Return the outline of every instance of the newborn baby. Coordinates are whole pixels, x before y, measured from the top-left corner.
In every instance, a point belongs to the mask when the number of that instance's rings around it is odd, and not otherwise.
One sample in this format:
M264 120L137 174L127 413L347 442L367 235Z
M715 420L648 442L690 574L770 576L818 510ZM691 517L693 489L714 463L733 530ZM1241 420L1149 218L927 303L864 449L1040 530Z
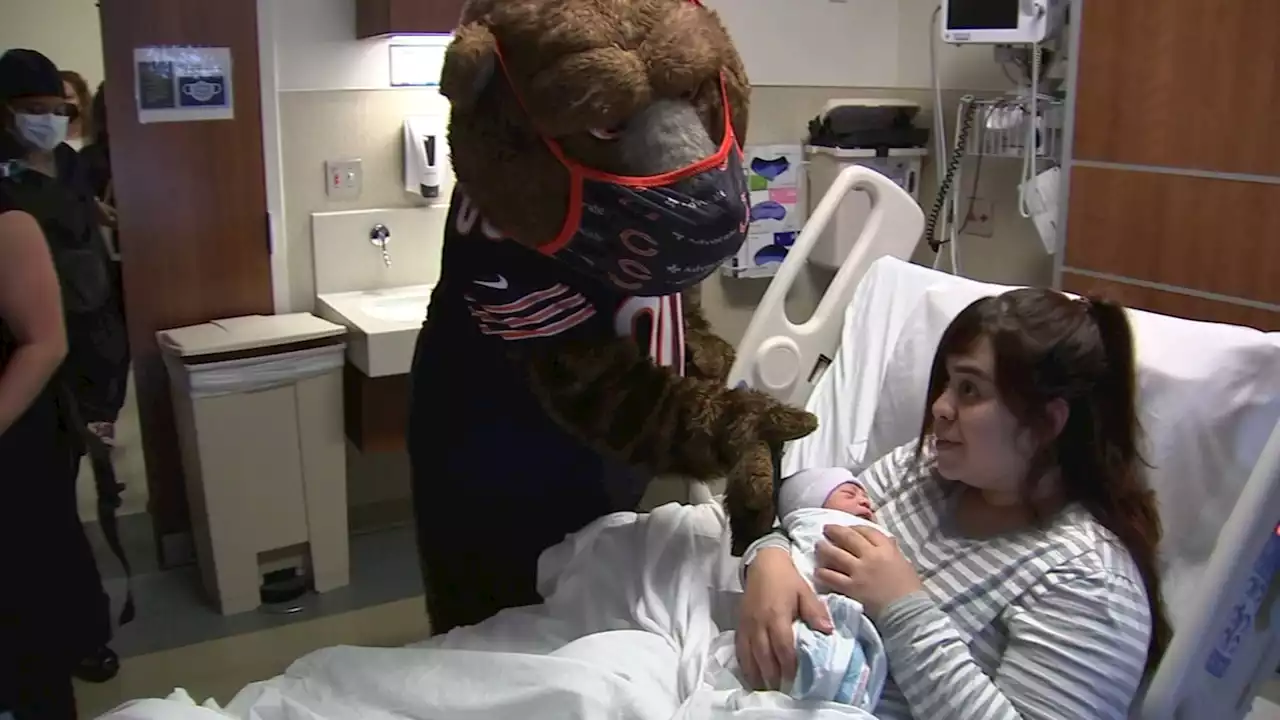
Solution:
M855 526L868 525L888 534L874 522L874 512L867 492L850 471L842 468L822 468L802 471L783 480L779 489L778 508L783 529L790 538L792 559L798 571L818 593L829 609L835 630L830 636L814 631L801 621L795 623L797 667L796 677L784 691L798 699L829 700L852 705L870 712L878 702L886 677L888 663L879 634L863 613L862 605L851 598L828 591L815 583L817 546L827 525Z
M814 587L830 611L834 631L828 635L813 630L797 619L795 626L797 668L795 677L783 682L782 692L797 700L838 703L865 711L868 717L878 703L887 675L888 663L879 634L864 614L861 603L821 587ZM802 471L783 480L778 492L778 507L783 531L791 538L791 556L798 571L812 587L816 570L816 547L827 525L858 526L875 524L869 496L851 472L840 467ZM719 635L713 643L709 680L716 689L729 690L747 686L737 663L732 630ZM743 559L743 569L754 555L755 547Z

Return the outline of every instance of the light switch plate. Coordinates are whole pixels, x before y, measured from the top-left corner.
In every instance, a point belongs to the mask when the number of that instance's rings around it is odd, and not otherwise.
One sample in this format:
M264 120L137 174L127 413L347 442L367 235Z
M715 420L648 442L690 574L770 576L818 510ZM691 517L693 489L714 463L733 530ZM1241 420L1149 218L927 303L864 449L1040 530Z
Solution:
M362 191L363 178L362 171L362 163L360 159L350 159L348 160L332 160L326 162L325 171L326 194L330 200L358 200Z

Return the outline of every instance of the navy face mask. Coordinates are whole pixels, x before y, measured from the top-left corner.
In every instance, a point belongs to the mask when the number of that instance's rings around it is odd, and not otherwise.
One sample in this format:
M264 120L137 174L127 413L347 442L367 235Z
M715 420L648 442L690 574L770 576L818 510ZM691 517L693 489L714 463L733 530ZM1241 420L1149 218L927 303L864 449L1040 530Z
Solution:
M732 127L727 94L721 77L724 138L715 153L683 169L654 176L640 177L617 176L583 166L566 156L557 142L545 137L544 142L570 173L570 192L564 225L554 241L540 248L541 252L630 296L661 296L675 294L698 284L740 249L747 236L750 210L749 196L740 147Z

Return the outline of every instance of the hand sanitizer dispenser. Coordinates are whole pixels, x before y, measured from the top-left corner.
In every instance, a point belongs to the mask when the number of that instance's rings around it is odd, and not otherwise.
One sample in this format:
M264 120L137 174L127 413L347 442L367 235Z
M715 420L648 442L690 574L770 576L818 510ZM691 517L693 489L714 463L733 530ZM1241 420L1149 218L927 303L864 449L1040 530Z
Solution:
M415 116L406 118L404 125L405 177L405 189L408 193L430 199L436 199L441 195L442 175L442 167L444 158L445 122L444 117L428 116Z

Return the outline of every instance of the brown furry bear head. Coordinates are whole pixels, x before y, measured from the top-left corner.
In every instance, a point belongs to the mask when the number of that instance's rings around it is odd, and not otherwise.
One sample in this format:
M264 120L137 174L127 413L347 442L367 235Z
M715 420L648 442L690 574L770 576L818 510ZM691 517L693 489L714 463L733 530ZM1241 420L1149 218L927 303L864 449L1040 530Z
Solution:
M735 135L741 144L747 130L749 85L742 62L717 14L693 0L469 0L445 60L440 88L452 105L449 138L453 168L458 179L486 218L510 237L532 248L552 243L564 224L569 203L570 173L543 139L557 141L567 157L585 166L617 175L656 175L694 163L720 144L724 134L721 78Z

